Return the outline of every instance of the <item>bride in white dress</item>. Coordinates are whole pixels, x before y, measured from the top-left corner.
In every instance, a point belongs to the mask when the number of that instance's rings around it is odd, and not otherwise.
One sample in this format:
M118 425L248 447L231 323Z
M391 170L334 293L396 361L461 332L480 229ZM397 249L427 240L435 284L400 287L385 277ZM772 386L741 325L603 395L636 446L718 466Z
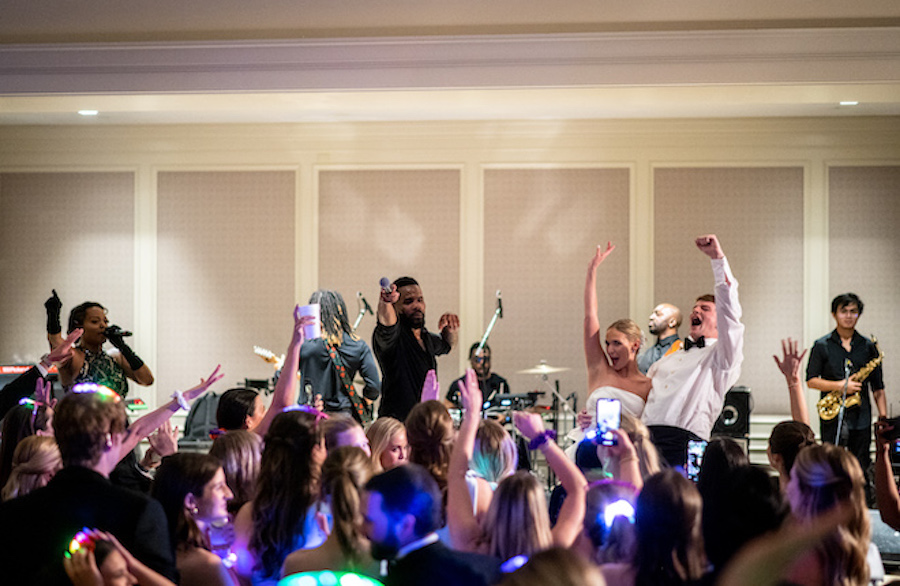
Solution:
M586 408L577 415L578 425L568 436L579 443L584 436L584 431L594 425L597 400L601 398L617 399L621 402L623 411L639 419L651 387L651 380L638 370L636 360L642 341L642 333L638 325L631 319L621 319L614 322L607 328L604 343L600 338L600 324L597 316L596 279L597 268L615 248L610 241L604 249L600 244L588 267L584 296L584 347L588 378L588 389L592 391L587 401Z

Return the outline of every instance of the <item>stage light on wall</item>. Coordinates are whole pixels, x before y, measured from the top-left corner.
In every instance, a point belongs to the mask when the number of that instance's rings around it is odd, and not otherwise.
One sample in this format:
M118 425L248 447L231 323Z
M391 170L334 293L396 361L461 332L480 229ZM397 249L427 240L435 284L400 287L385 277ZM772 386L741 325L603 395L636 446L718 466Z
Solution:
M842 101L838 103L841 106L856 106L860 103L857 101Z
M82 116L96 116L100 113L99 112L98 110L90 110L84 109L86 110L80 110L79 109L78 114Z

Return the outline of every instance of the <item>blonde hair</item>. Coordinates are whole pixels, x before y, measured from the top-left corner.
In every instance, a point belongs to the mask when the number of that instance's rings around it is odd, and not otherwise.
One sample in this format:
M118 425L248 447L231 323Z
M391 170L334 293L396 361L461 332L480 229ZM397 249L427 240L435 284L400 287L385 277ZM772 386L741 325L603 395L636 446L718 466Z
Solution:
M605 586L606 582L599 568L589 562L573 551L559 547L555 547L536 553L524 566L505 577L499 586L529 586L551 584L558 586Z
M405 433L406 429L403 423L396 419L391 417L381 417L372 424L367 431L366 435L370 443L371 457L375 473L377 474L384 471L381 461L382 454L390 448L391 443L396 436L401 432Z
M56 443L52 437L42 436L29 436L20 442L13 453L12 470L9 478L2 490L2 501L25 495L32 491L45 485L47 481L47 475L51 476L62 468L62 459Z
M630 319L618 319L608 326L607 331L611 330L615 330L625 335L631 343L638 342L639 346L643 346L644 340L643 332L636 322Z
M518 460L516 445L506 430L496 420L486 419L479 424L475 439L473 456L470 462L470 469L489 482L497 482L510 475L515 471Z
M651 441L649 429L641 420L626 413L622 413L622 417L620 426L621 430L627 434L634 446L637 454L641 477L645 479L655 474L661 470L659 455L655 446ZM618 470L615 470L614 477L618 477ZM617 460L615 466L619 465Z
M802 521L809 521L833 508L839 503L849 504L853 512L852 519L845 525L840 526L816 548L825 579L829 584L852 585L869 583L869 573L866 558L871 529L865 498L865 479L857 459L845 449L829 444L806 446L798 454L791 472L788 493L793 516Z
M517 555L528 555L551 547L553 543L547 504L545 494L538 481L533 475L525 471L518 471L500 482L494 494L482 524L487 540L488 549L487 554L505 560Z
M208 454L218 459L222 464L227 484L234 496L228 503L228 511L233 514L237 513L241 506L255 498L260 465L262 446L262 439L258 434L244 430L232 430L216 438Z
M363 522L360 493L366 483L373 475L373 467L370 459L361 448L352 446L343 446L330 451L322 467L321 476L321 492L322 500L329 500L333 521L332 533L336 538L350 569L358 569L366 563L369 545L362 530Z

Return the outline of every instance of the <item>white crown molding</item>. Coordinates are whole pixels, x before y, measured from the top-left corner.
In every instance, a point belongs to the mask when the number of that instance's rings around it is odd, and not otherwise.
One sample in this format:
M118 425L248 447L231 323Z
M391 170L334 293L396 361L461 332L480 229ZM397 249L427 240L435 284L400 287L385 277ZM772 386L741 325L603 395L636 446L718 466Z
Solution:
M523 87L636 86L700 84L874 83L900 81L900 27L813 29L432 37L267 41L14 45L0 46L0 95L36 94L300 91L399 89Z

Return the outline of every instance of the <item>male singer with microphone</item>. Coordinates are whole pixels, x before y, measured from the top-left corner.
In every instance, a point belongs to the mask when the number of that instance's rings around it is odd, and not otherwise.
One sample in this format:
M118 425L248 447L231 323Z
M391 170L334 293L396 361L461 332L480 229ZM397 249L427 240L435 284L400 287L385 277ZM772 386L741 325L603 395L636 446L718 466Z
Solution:
M382 288L377 311L377 322L373 335L373 350L382 371L382 400L379 412L379 417L388 416L404 421L412 408L421 400L422 389L428 370L437 370L436 356L449 353L456 343L459 320L457 314L443 313L438 322L439 335L428 332L425 326L425 302L422 291L417 281L410 277L401 277L392 284L382 278Z
M831 333L817 340L812 347L806 373L807 386L822 392L822 396L831 391L842 391L847 384L847 395L860 394L860 405L845 409L842 425L841 442L836 437L839 417L828 420L820 420L820 436L823 441L846 446L857 458L867 479L866 496L870 503L875 499L870 475L871 409L869 395L871 389L880 418L887 418L887 410L882 371L880 365L862 382L847 379L845 367L849 367L849 375L854 374L879 354L872 341L858 333L855 328L864 308L862 300L853 293L845 293L834 298L832 302L832 316L837 326Z
M652 365L647 374L652 380L652 388L642 415L643 422L649 427L654 443L671 466L684 466L687 460L688 440L708 440L714 424L722 409L726 392L737 382L741 371L744 325L740 322L741 308L738 297L738 286L716 236L711 234L698 237L695 241L697 248L710 258L715 282L715 295L703 295L697 299L690 315L690 335L685 341L683 349L662 358Z

